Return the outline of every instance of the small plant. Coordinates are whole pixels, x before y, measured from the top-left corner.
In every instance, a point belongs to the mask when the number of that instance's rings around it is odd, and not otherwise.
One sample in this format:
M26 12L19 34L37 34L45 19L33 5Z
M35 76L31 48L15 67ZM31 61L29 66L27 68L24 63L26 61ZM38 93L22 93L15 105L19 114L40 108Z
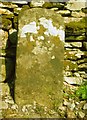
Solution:
M84 83L84 84L80 86L76 92L76 96L77 96L82 100L87 100L87 82Z

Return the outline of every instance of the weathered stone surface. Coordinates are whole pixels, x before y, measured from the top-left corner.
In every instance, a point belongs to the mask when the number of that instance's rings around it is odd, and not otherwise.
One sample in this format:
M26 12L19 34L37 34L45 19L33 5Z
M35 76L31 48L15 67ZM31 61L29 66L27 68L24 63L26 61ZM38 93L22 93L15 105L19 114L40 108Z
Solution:
M67 59L76 61L78 64L87 62L87 59L86 58L82 59L81 58L84 54L84 52L78 49L76 50L72 50L74 51L68 50L66 50L64 54L64 59L67 60ZM77 62L77 60L78 60L78 61Z
M0 101L0 109L7 109L8 108L8 104L3 101Z
M28 9L23 13L19 15L19 34L17 49L17 57L16 76L17 78L15 82L15 102L21 106L25 104L32 104L36 101L36 104L50 108L56 107L61 103L62 99L62 95L63 75L62 73L63 69L63 53L64 29L63 20L61 16L57 14L54 13L54 11L38 8Z
M70 43L72 47L79 47L77 48L82 47L82 43L80 42L72 42Z
M84 103L83 109L86 110L87 108L87 102L85 105Z
M0 30L0 41L2 45L2 49L5 49L6 48L6 44L8 37L8 33L2 30Z
M32 0L30 4L30 7L42 7L45 2L44 0Z
M12 8L10 9L14 8L19 7L15 4L10 3L12 2L1 2L0 5L1 8Z
M84 70L85 69L86 71L87 67L87 63L82 63L84 64L81 64L77 67L81 70Z
M8 96L10 92L8 84L0 83L1 91L1 96L5 96L4 97Z
M74 17L78 17L77 18L81 17L85 17L86 15L86 14L80 11L81 12L75 12L73 11L71 15Z
M78 34L79 33L82 35L76 36L69 36L68 39L73 39L73 38L76 40L83 40L85 36L82 34L80 33L83 33L85 32L87 27L86 24L87 17L85 17L79 21L73 21L65 24L66 26L66 33L69 32L70 34L70 32L74 34ZM70 37L72 38L69 38ZM75 38L75 37L76 37L77 38ZM82 38L79 38L80 37Z
M0 83L5 80L6 75L5 66L5 58L0 57Z
M64 79L68 84L75 85L81 85L82 83L82 78L80 77L64 77Z
M66 7L67 9L74 10L81 10L83 8L87 7L86 0L81 1L83 0L71 0L69 1L68 2L68 3Z
M70 16L71 14L72 13L68 10L60 10L56 12L60 14L63 16Z
M12 15L14 14L8 10L3 8L2 10L0 7L0 14Z
M67 109L67 118L73 119L71 118L76 118L75 113L69 109Z
M29 2L26 0L21 0L23 1L19 0L13 0L10 2L17 4L27 4Z
M51 8L51 10L56 11L59 9L56 7L53 8Z
M87 51L87 41L86 41L85 42L84 41L82 45L83 49Z
M79 111L79 114L80 118L84 118L85 117L85 113L84 113L81 111Z
M78 21L79 21L83 18L81 18L69 17L64 17L64 21L65 23L69 23L75 21L73 22Z
M14 8L14 14L17 14L18 15L22 8L20 7L16 8Z
M78 70L78 66L76 62L68 60L65 60L64 63L64 69L68 71L73 71L71 70L76 71Z
M11 20L7 19L3 16L2 17L2 27L1 25L2 29L7 30L8 30L12 27L12 23Z

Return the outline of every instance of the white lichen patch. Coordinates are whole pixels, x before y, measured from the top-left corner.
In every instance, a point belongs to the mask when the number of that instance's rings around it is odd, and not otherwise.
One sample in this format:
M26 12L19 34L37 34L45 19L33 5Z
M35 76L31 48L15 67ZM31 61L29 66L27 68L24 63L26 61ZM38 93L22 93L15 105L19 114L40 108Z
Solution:
M37 34L38 33L37 29L38 31L39 27L36 27L36 22L34 22L36 21L32 22L29 24L23 26L21 33L21 37L26 37L26 33L32 33Z
M59 36L60 40L64 42L65 34L65 33L62 26L61 25L59 29L57 29L57 28L53 26L52 21L50 18L49 20L43 17L39 19L41 25L43 25L43 27L47 29L44 33L44 34L49 36L50 35L55 36Z
M65 38L65 32L62 27L61 25L60 27L57 32L58 32L58 33L60 40L64 42Z
M30 41L35 41L32 35L30 35Z
M52 51L55 46L53 43L49 48L49 49L47 50Z
M44 35L51 36L49 35L54 36L58 36L60 40L64 42L65 37L65 33L62 26L58 27L60 28L58 29L54 26L53 25L52 21L50 18L49 20L43 17L39 19L40 23L40 25L41 25L47 30L43 31ZM31 22L28 24L23 26L22 30L21 31L21 37L26 37L26 33L34 34L38 34L38 30L40 30L40 26L37 26L36 27L36 22L34 21L32 22ZM38 40L44 40L44 36L38 36ZM33 36L30 36L30 41L34 41Z
M33 48L32 53L37 54L42 54L46 52L47 52L47 47L43 46L42 47L42 43L38 41L36 41L36 47L34 47L34 50Z
M38 40L44 40L44 37L42 36L38 36Z
M51 58L51 59L55 59L55 58L54 54Z

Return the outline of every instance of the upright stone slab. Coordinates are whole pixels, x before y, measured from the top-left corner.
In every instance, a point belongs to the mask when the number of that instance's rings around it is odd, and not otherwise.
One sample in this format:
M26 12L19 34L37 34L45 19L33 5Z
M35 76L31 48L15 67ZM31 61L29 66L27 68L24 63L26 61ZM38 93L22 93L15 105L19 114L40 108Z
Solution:
M15 100L18 105L21 106L28 104L30 104L37 103L38 105L45 106L50 109L60 104L62 100L62 95L63 75L63 59L64 53L63 55L64 47L63 49L64 33L64 28L63 19L61 16L50 10L39 8L32 8L34 9L29 9L20 13L19 18L19 27L17 51L17 58L16 64L17 62L16 71L15 91Z

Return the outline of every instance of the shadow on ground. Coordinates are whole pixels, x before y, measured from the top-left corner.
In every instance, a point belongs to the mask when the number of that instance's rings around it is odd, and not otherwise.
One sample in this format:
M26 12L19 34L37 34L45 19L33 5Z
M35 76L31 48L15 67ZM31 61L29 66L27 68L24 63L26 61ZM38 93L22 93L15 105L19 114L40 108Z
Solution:
M8 85L10 89L10 93L12 97L14 100L15 102L15 95L14 97L15 93L14 95L15 84L16 72L15 74L16 66L16 55L17 41L18 40L17 35L17 31L13 32L13 33L9 35L6 45L6 49L5 50L6 54L5 61L6 75L6 77L4 83L8 83Z

